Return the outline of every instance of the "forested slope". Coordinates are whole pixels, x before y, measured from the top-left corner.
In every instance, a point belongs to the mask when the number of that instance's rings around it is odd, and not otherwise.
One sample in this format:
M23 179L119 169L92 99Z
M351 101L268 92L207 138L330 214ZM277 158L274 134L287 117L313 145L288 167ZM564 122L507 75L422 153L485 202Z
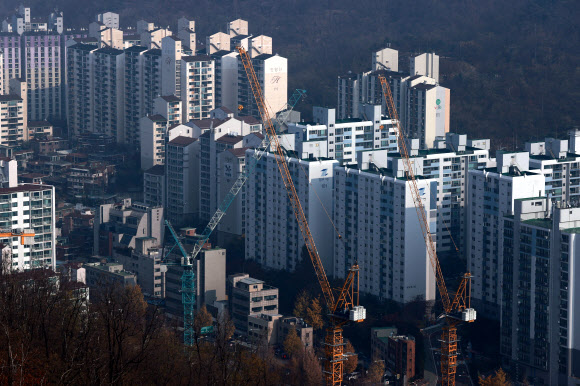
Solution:
M382 48L387 43L400 51L400 70L409 68L404 55L432 50L441 56L441 83L452 90L452 130L482 137L493 137L496 147L512 148L514 139L520 145L526 140L547 135L563 135L566 129L579 124L580 56L578 23L580 11L576 0L485 0L476 2L471 0L361 0L357 1L335 0L204 0L200 1L118 0L86 1L72 0L39 1L30 0L33 16L40 16L49 12L55 5L65 12L65 25L70 26L87 26L97 12L105 10L121 13L121 25L134 25L139 17L164 25L174 25L178 17L184 15L196 19L198 38L223 29L227 21L239 17L249 20L251 34L263 33L274 37L275 51L289 58L290 88L307 88L310 98L298 108L309 115L311 104L334 106L336 102L336 76L349 70L360 71L368 69L372 50ZM7 15L18 5L18 0L0 1L0 14Z

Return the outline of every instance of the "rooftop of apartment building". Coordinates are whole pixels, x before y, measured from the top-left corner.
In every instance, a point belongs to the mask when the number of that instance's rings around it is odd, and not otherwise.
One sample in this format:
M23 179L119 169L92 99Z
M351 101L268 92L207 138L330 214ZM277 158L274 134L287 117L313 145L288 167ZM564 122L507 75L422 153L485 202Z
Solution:
M103 47L94 52L98 54L115 55L120 55L124 53L124 51L122 50L117 49L109 47Z
M360 168L359 165L355 164L343 165L342 167L355 170L359 170L366 173L373 174L381 176L389 177L404 181L408 180L407 177L396 177L392 169L384 168L377 166L371 162L369 164L369 168L365 169ZM429 176L415 175L415 179L420 180L427 179L431 178Z
M154 122L162 122L166 121L166 118L158 114L153 114L155 115L148 115L147 118Z
M161 96L161 98L168 102L179 102L182 100L174 95L167 95L165 96Z
M422 84L418 84L411 87L412 88L419 90L426 90L424 91L430 90L438 86L436 86L436 85L424 83L420 83Z
M17 95L12 94L9 94L5 95L0 95L0 102L17 101L22 101L22 98Z
M148 169L143 173L147 174L151 174L154 175L163 176L165 173L165 166L163 165L156 165Z
M94 45L81 43L78 43L69 48L73 49L72 48L80 50L89 51L97 50L98 48L98 47Z
M197 141L197 138L192 138L183 136L179 136L171 140L168 144L170 145L184 147L189 145Z
M149 49L143 53L146 55L156 55L161 56L162 52L161 49Z
M100 270L100 271L112 273L124 276L133 276L134 274L128 271L122 270L123 269L115 270L117 268L122 268L122 264L111 262L107 262L109 263L88 263L84 266L87 267L91 267Z
M514 168L509 171L504 173L500 173L501 175L509 177L516 177L533 175L537 175L540 173L536 173L532 171L522 171L516 168ZM498 170L497 167L489 167L491 168L485 168L480 170L487 173L493 173L498 174Z
M228 134L226 134L217 139L216 138L216 142L232 145L236 144L243 140L243 136Z
M465 151L457 151L449 149L436 149L438 148L424 149L416 150L418 154L409 154L409 158L426 157L430 155L447 154L452 153L458 155L466 155L473 154L474 152L482 149L474 147L469 146L465 146ZM400 152L387 153L389 157L394 159L403 158ZM364 152L369 152L376 151L376 149L371 149L367 150L362 151Z
M397 72L384 69L372 71L371 72L372 75L382 75L388 78L392 77L401 78L405 78L409 76L410 74L403 72Z
M224 119L224 120L216 118L209 118L207 119L195 120L191 122L194 124L202 130L209 130L211 127L215 128L230 120L231 118ZM206 132L201 135L204 136L209 137L209 133L206 131Z
M134 52L139 53L148 50L147 47L142 46L138 46L136 45L125 49L125 52Z
M239 158L243 158L245 156L246 150L251 149L248 147L242 147L244 148L240 148L228 149L228 152Z
M0 194L13 193L21 192L36 191L40 191L47 190L52 188L53 187L48 185L32 184L22 184L15 187L5 188L0 188Z
M186 62L194 62L207 61L211 61L212 59L212 57L208 55L195 55L193 56L186 56L182 57L182 60Z
M548 155L536 155L530 154L529 157L530 159L541 160L553 160L559 162L567 162L576 160L580 155L574 153L566 152L566 157L562 158L558 158L554 156Z

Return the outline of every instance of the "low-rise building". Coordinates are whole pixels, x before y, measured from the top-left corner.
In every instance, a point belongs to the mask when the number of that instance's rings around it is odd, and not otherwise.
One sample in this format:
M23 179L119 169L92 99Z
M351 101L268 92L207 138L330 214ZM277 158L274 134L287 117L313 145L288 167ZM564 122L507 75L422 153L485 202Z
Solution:
M117 285L124 287L126 286L137 285L136 276L132 273L125 271L122 264L116 263L102 263L88 263L83 265L83 267L86 271L86 283L92 292L98 293L107 288Z
M293 329L296 331L297 335L301 341L304 348L309 350L313 350L313 327L304 322L304 319L291 316L289 317L284 317L279 320L277 337L279 345L283 345L286 338L291 329Z
M163 207L150 207L137 202L132 202L129 197L118 203L101 205L95 216L95 242L93 251L94 255L105 256L113 256L113 250L116 248L124 249L136 247L136 239L139 237L152 237L156 239L158 245L162 242L164 235L165 228L164 221L164 211Z
M165 269L162 269L161 261L163 257L163 249L158 245L158 241L152 237L138 237L135 241L136 246L134 250L128 250L127 253L115 253L114 258L121 263L126 271L133 272L136 276L137 284L141 287L143 294L150 297L165 298Z
M278 289L267 285L263 281L249 277L249 274L237 274L228 276L228 286L227 284L229 307L230 315L235 325L237 333L247 336L249 331L248 328L248 317L261 314L278 314Z

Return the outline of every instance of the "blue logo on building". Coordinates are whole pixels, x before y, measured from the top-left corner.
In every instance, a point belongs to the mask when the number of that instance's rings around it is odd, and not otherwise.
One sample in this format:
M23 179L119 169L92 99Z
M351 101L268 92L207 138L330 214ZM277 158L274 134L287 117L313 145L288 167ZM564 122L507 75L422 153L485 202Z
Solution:
M321 176L324 177L328 175L328 169L326 168L324 169L322 169L321 172Z

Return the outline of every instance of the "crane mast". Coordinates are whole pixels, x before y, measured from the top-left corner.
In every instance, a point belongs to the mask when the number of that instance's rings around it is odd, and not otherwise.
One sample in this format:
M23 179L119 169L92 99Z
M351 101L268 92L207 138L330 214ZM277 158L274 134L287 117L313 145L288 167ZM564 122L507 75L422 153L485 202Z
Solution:
M289 171L285 156L278 140L275 129L272 124L260 83L255 72L251 59L243 47L237 47L243 65L262 120L264 124L265 131L275 149L274 153L277 165L279 170L302 235L311 260L327 306L331 313L331 326L326 330L325 346L326 358L324 375L327 385L341 385L343 376L343 363L346 358L344 354L344 345L341 327L349 321L359 322L365 319L365 309L358 305L359 298L358 288L359 266L355 263L351 268L343 286L335 298L333 291L329 283L301 204Z
M471 273L465 273L452 303L444 279L426 214L412 166L396 108L393 99L389 84L383 75L378 76L381 85L385 102L389 111L390 118L395 121L397 130L398 142L406 175L410 185L413 200L417 213L422 232L427 248L430 263L435 273L437 286L441 297L444 313L439 317L443 320L441 343L441 362L442 386L454 386L457 363L457 326L462 322L473 322L476 317L476 311L470 307L470 287Z

